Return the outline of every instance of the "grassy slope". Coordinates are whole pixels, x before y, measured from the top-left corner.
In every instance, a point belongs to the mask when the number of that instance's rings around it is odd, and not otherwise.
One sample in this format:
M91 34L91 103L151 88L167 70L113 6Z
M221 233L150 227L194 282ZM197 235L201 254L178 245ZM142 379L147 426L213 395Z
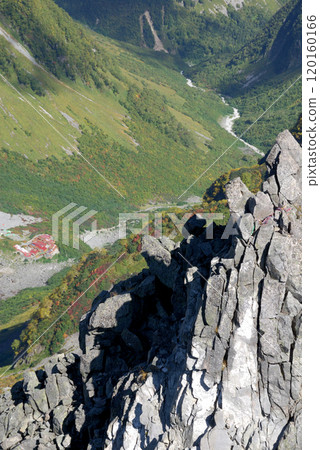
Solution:
M19 339L21 333L38 309L41 302L47 295L60 285L63 279L69 270L70 269L62 269L64 270L50 278L46 286L41 288L25 289L13 297L0 302L0 352L1 356L0 363L1 367L5 366L11 362L12 362L14 355L11 345L14 339Z
M151 51L127 49L108 39L96 36L107 53L112 53L116 63L112 70L116 75L108 75L119 92L115 93L110 89L99 90L85 85L80 82L74 83L67 80L62 84L20 56L21 65L39 79L48 93L44 96L37 96L29 89L18 83L13 74L11 80L23 96L22 97L0 79L0 90L3 106L0 112L3 119L3 132L1 146L9 151L8 156L2 151L2 157L7 161L6 168L2 164L0 170L6 170L6 182L3 187L7 195L2 200L1 209L10 212L27 211L48 217L61 207L73 201L101 211L101 221L109 221L119 206L123 209L141 205L154 198L172 198L181 194L184 190L234 139L217 124L220 117L230 111L213 92L203 92L187 87L184 79L177 70L171 57L166 57L165 61L157 60ZM159 133L157 125L138 116L131 120L127 117L130 113L127 98L128 89L132 86L156 90L160 94L164 107L168 107L182 126L212 138L211 146L205 145L204 140L193 132L192 145L188 148L180 141L175 142L163 132ZM75 156L69 157L61 147L72 149L50 126L49 121L71 144L77 145L88 160L101 169L101 173L117 187L128 199L125 204L85 162ZM226 158L195 187L195 192L202 193L206 185L224 170L242 164L248 157L235 145L232 159ZM82 134L68 123L59 111L69 114L82 128ZM78 95L71 88L92 99L92 103ZM32 106L43 115L46 121L22 98L28 99ZM132 138L141 143L140 148L134 145ZM20 158L14 152L28 156ZM51 154L58 159L48 158ZM11 198L10 206L6 199ZM42 161L40 167L36 160ZM42 108L51 116L45 114ZM149 105L151 112L153 105Z
M51 0L0 0L0 18L11 27L20 38L32 51L33 56L45 66L52 73L60 78L66 76L73 80L79 78L88 83L93 83L97 86L101 86L107 81L103 70L106 66L105 55L101 54L99 48L94 48L94 42L84 28L78 25L60 8Z

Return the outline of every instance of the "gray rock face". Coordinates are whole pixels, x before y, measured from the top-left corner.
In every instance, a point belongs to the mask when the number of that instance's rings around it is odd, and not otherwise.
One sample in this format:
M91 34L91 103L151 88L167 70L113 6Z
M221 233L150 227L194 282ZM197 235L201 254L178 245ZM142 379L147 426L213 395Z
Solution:
M292 233L294 228L299 228L296 212L301 196L300 173L301 150L289 133L281 134L268 158L270 181L265 183L266 191L253 196L238 178L225 187L231 213L238 215L239 236L233 237L234 258L230 260L230 253L208 256L209 267L199 257L192 260L192 268L188 268L184 277L184 294L187 300L185 317L178 331L178 343L172 355L168 355L160 372L150 373L143 385L139 387L129 374L121 379L114 391L112 401L114 408L106 434L105 449L126 449L131 441L133 449L148 448L154 442L157 449L249 449L301 448L301 355L300 326L295 330L295 323L300 323L301 305L301 266L299 262L301 235ZM132 392L128 419L123 426L121 411L125 404L120 393L129 386ZM294 196L281 185L291 176L293 180ZM199 275L206 273L207 283L203 284ZM297 249L298 264L293 259L293 249ZM286 173L285 164L288 154L290 163ZM296 282L291 281L294 273L298 276ZM289 215L286 220L281 218L284 213ZM244 250L239 241L247 243ZM160 396L155 394L160 387ZM155 420L148 420L151 415Z
M274 207L270 198L269 195L266 194L262 192L258 192L255 197L251 198L249 202L249 209L255 220L262 221L274 213Z
M144 236L142 242L142 254L145 258L149 266L151 272L166 286L173 289L179 267L176 261L172 259L171 253L161 244L158 240L151 236Z
M58 355L46 364L44 372L26 372L24 381L0 396L0 447L9 449L76 448L119 450L155 449L160 450L245 450L301 449L301 218L299 213L301 198L301 150L288 131L280 134L267 159L268 175L262 192L253 196L238 178L227 185L226 191L231 212L239 218L237 233L226 240L215 237L206 240L204 233L190 236L177 247L170 241L144 238L143 253L149 265L149 270L118 284L109 292L104 292L94 301L92 310L82 318L80 325L81 356Z
M132 314L131 298L130 294L125 294L123 295L117 296L107 300L103 303L99 304L96 310L92 315L89 322L89 327L95 329L93 328L110 329L116 329L117 331L121 331L130 325Z
M225 185L227 200L228 198L228 205L231 213L235 213L239 215L243 214L245 210L245 206L248 200L252 195L246 186L239 177Z
M301 205L301 197L302 193L301 189L302 163L302 154L299 145L287 129L278 135L275 145L270 152L266 160L268 167L268 173L273 176L268 179L264 184L263 189L270 194L274 202L295 204L296 206Z
M76 356L68 355L57 355L45 364L47 372L40 371L34 372L30 371L25 372L23 381L14 386L11 391L6 391L0 398L0 448L9 449L26 449L24 450L67 448L58 446L57 436L64 432L64 424L68 416L73 414L72 404L77 398L76 387L71 374L73 366L77 364Z

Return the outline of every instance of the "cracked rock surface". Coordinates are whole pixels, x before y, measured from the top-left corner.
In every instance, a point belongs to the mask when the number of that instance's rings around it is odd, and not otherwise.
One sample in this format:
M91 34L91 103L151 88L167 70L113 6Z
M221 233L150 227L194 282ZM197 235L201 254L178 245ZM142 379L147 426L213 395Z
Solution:
M149 237L144 238L142 250L150 268L117 285L109 292L102 292L94 301L91 311L82 318L80 325L81 356L70 354L55 356L41 371L25 373L24 379L0 397L0 449L55 449L74 448L120 450L154 449L163 450L243 450L299 450L301 446L301 149L289 132L285 131L279 135L266 160L268 169L262 192L252 194L238 177L226 186L232 224L236 223L236 233L222 240L223 229L213 227L213 238L209 240L197 221L196 232L178 244Z

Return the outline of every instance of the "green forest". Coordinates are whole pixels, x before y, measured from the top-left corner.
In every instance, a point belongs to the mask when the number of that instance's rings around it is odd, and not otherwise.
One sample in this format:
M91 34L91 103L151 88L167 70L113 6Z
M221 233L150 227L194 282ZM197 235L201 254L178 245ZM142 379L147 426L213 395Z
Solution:
M200 14L193 1L183 1L185 7L181 7L175 0L165 0L160 2L156 0L139 0L133 2L129 0L119 0L115 2L111 0L93 0L89 2L76 0L56 0L57 4L69 12L71 16L87 24L96 31L116 39L137 45L141 45L141 38L139 18L146 10L150 12L154 25L167 50L195 63L213 55L218 60L224 59L227 54L231 55L245 43L255 33L261 28L276 10L276 5L269 1L263 9L252 4L248 7L244 6L241 10L237 11L233 7L228 8L228 18L221 14ZM147 45L152 48L154 43L151 33L147 32L145 38Z
M93 82L100 88L104 83L108 84L103 71L108 65L108 56L100 53L99 47L95 48L96 44L83 27L73 22L71 18L60 8L55 5L53 1L47 0L0 0L0 14L14 29L25 45L29 47L33 55L37 59L53 74L60 78L64 75L74 81L78 76L85 82Z

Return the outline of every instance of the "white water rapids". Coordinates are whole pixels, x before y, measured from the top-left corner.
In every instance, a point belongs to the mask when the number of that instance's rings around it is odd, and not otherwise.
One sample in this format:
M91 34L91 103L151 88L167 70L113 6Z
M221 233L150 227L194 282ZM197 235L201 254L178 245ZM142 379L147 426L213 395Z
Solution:
M219 124L223 128L238 140L243 143L247 147L254 151L256 153L262 156L264 155L264 153L254 146L250 144L241 138L237 136L233 130L234 121L240 118L240 114L237 108L233 108L233 114L231 115L226 116L222 118ZM206 90L205 89L197 87L192 81L191 79L185 77L188 86L192 88L198 89L204 92ZM224 104L228 105L228 104L224 98L224 97L220 96L220 97ZM179 72L184 76L183 71Z
M235 121L236 120L240 118L240 114L238 110L238 109L233 107L233 114L222 118L219 124L223 128L227 131L238 140L254 151L256 153L264 157L264 153L254 146L250 144L243 139L237 136L235 132L233 130L233 125ZM229 104L225 101L224 97L221 96L222 101L227 105Z

